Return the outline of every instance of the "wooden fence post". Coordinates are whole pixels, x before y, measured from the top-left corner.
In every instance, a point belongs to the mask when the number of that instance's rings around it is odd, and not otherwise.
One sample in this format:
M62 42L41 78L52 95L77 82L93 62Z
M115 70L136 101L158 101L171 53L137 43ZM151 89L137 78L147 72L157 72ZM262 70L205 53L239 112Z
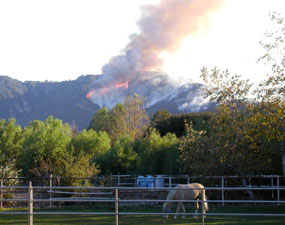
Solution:
M172 186L172 180L170 175L169 177L169 188L173 187Z
M29 181L28 192L28 225L33 225L33 190L32 183L33 182Z
M205 201L203 198L201 202L202 204L201 203L202 209L202 225L204 225L205 214L204 213L204 205ZM205 192L205 189L204 190Z
M118 195L118 189L115 189L115 225L118 225L119 223L118 216L119 208L118 210L119 207L118 198L119 200Z
M1 179L0 184L1 188L0 189L0 200L1 200L0 204L0 208L3 208L3 200L2 202L3 198L3 188L2 190L3 184L3 179Z
M206 224L204 223L205 221L205 217L203 213L202 218L202 225ZM202 205L203 205L203 204L202 203Z
M224 183L224 176L222 176L221 179L222 193L222 205L224 208L224 188L225 184Z
M271 179L271 187L274 187L274 181L272 176ZM272 199L274 199L274 191L273 190L271 191Z
M53 184L52 179L53 175L51 174L50 173L49 180L50 192L49 197L51 201L52 195L52 186ZM52 206L52 202L50 201L49 207L51 208Z
M277 204L279 207L280 203L280 188L279 190L280 186L280 179L279 178L281 177L277 176L277 189L278 187L277 192L277 200L278 204Z

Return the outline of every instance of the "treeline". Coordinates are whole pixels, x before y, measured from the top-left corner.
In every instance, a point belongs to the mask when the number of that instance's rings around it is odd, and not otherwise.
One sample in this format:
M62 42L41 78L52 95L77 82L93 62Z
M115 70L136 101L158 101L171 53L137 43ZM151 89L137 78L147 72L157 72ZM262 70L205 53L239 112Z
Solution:
M280 145L282 141L282 115L278 110L280 106L273 103L262 103L258 104L229 102L219 105L216 113L198 113L178 115L172 115L164 110L157 111L149 121L147 115L142 107L142 98L138 96L132 96L123 104L119 104L109 111L105 108L97 111L92 119L88 128L78 133L68 124L63 124L61 120L50 117L44 121L33 121L26 127L22 128L16 124L15 119L6 120L0 120L0 138L1 164L0 173L1 177L26 176L33 176L46 177L50 174L62 177L91 177L98 174L178 174L201 175L245 175L268 174L282 174L282 167ZM70 180L67 185L77 185L82 181Z
M23 128L16 124L15 119L4 120L0 120L0 147L1 177L10 177L16 174L23 176L36 176L45 177L51 174L55 176L72 177L90 177L97 174L180 174L179 153L180 140L175 133L170 132L162 136L155 127L164 123L169 123L159 115L165 112L164 110L159 111L154 115L150 121L143 107L142 97L135 95L126 99L125 104L117 104L114 108L109 111L104 107L96 112L92 119L88 128L80 132L75 131L69 124L63 124L61 120L50 117L44 121L34 120L29 125ZM203 120L204 113L191 114L194 122ZM185 124L185 117L190 116L186 114L180 118L181 123ZM178 133L185 133L185 128L183 125ZM167 112L169 116L169 119L178 117Z

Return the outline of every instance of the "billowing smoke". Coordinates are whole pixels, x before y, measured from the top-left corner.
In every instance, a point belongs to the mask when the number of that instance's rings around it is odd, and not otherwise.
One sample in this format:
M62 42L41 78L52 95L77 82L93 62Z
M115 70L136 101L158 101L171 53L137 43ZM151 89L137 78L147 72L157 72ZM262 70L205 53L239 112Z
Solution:
M147 96L145 100L147 105L151 105L170 94L179 84L170 79L166 74L146 72L143 71L161 71L163 62L162 58L160 57L161 53L165 51L169 52L174 51L178 48L182 40L187 36L195 34L199 29L207 27L209 14L217 9L224 0L162 0L158 5L148 5L143 7L141 19L136 23L141 31L137 34L131 34L129 43L125 48L122 54L112 58L102 69L103 76L95 81L89 94L90 99L101 106L104 105L109 108L113 107L116 103L121 102L128 94L136 93L140 95ZM116 85L128 82L128 89L124 86ZM149 85L153 87L150 94L150 88L141 85ZM102 94L102 90L109 89Z

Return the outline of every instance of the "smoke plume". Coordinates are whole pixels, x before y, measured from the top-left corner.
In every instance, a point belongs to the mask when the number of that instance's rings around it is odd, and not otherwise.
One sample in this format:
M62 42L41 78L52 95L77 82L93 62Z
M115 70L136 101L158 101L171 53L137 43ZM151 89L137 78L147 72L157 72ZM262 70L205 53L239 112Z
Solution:
M163 62L162 58L160 57L161 53L165 51L170 52L175 51L179 46L181 42L186 36L193 35L202 28L207 27L209 14L217 10L223 2L223 0L162 0L158 5L147 5L142 8L142 14L140 19L137 23L140 31L138 34L131 34L129 43L124 49L122 54L111 58L109 62L102 67L103 76L95 82L92 88L92 93L91 100L100 105L112 106L122 99L121 94L131 94L132 89L134 89L133 85L137 82L143 82L148 80L147 84L153 84L151 80L155 78L156 86L161 87L157 94L154 93L150 98L148 104L155 102L157 98L157 95L168 94L170 89L177 85L174 81L166 77L158 79L159 76L168 76L155 73L145 73L141 71L161 71ZM104 87L114 87L119 83L123 83L129 81L129 90L127 91L123 88L118 88L120 93L115 94L113 89L112 93L107 96L102 96L97 92ZM161 88L164 84L168 87ZM158 80L161 80L161 83L157 84ZM139 94L135 89L133 91Z

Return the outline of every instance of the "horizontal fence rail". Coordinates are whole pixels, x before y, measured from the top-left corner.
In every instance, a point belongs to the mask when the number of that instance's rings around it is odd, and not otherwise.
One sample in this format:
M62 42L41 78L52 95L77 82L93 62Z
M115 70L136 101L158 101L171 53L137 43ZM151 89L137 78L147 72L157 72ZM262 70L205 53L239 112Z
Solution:
M233 179L235 180L242 179L248 183L248 185L254 185L254 180L259 179L263 179L268 181L266 185L274 186L278 186L282 178L285 179L285 176L277 175L262 175L240 176L200 176L178 175L156 175L152 176L147 176L143 178L147 180L152 179L163 181L163 185L170 187L175 186L180 183L191 183L191 182L203 179L204 180L216 180L220 186L226 185L228 181ZM109 184L103 186L138 186L138 181L143 176L131 175L122 175L100 176L100 175L92 177L55 177L51 175L48 177L27 177L5 178L0 178L0 182L3 182L5 180L13 180L27 184L28 181L37 182L55 183L59 183L59 185L62 181L69 180L88 180L92 182L97 183L103 180L108 180L105 182L109 182Z

